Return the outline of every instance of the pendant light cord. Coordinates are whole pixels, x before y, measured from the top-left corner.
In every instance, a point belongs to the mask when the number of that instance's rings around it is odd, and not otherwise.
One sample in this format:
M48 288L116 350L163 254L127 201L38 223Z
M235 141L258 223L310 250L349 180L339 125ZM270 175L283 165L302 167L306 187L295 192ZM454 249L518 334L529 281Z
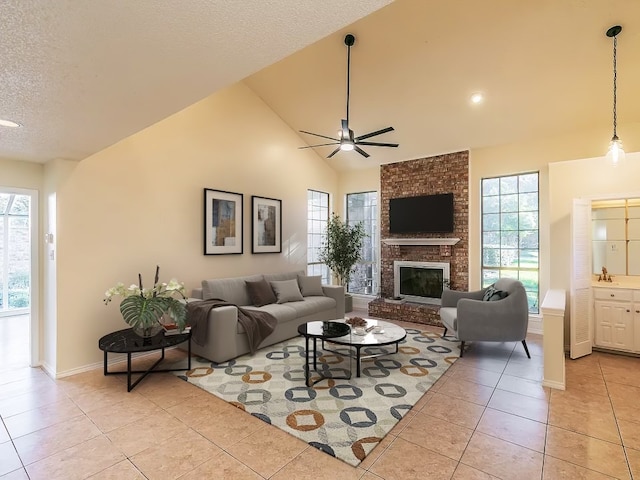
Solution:
M347 68L347 87L346 110L346 115L347 125L349 125L349 114L350 92L350 59L351 47L352 46L348 45Z
M617 35L615 35L613 42L613 138L617 140L617 61L616 63L617 55Z

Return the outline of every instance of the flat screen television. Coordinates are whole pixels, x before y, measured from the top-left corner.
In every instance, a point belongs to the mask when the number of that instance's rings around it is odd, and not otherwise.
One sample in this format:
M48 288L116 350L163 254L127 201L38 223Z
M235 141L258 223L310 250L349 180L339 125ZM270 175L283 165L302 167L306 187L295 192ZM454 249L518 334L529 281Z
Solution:
M390 199L389 210L390 233L453 233L454 222L453 193L440 194Z

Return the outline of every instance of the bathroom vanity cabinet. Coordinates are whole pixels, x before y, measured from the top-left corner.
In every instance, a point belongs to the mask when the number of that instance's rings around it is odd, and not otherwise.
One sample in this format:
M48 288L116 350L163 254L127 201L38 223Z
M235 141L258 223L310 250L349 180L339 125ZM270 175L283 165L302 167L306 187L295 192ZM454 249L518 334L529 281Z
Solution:
M612 285L605 282L599 282L593 286L594 326L594 346L598 347L629 352L640 353L640 285L631 287L623 285Z

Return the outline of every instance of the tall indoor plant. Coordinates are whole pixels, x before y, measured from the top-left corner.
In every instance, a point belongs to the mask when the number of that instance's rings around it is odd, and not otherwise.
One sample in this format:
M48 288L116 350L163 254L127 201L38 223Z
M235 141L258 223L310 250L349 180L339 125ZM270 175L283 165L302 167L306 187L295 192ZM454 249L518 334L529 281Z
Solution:
M346 222L343 222L337 214L332 213L327 225L327 229L326 236L322 244L319 256L319 260L327 265L331 270L335 276L339 284L345 287L345 292L356 264L362 257L362 252L363 242L366 235L363 222L350 225ZM348 306L347 312L352 309Z

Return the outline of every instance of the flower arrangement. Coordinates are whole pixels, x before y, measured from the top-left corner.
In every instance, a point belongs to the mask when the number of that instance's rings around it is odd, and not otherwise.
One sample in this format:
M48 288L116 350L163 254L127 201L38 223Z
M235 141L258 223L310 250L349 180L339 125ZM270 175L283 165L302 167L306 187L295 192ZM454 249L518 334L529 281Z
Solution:
M178 329L182 331L186 324L186 302L180 301L180 299L186 300L184 284L173 279L166 283L159 283L159 266L157 265L153 288L143 288L142 277L139 273L139 283L125 287L123 283L119 283L106 291L104 301L105 305L109 304L115 296L121 296L120 310L124 320L136 331L146 336L150 335L153 331L158 332L163 326L161 319L166 314L175 322Z

